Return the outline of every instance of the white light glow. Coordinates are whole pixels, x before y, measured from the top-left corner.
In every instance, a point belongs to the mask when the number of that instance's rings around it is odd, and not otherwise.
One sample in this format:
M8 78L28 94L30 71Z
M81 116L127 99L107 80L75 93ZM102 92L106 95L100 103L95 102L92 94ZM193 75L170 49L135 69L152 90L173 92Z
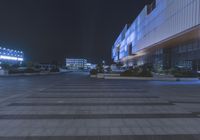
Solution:
M18 58L18 61L23 61L23 58Z
M7 60L21 61L23 61L23 58L14 57L2 55L0 55L0 59Z

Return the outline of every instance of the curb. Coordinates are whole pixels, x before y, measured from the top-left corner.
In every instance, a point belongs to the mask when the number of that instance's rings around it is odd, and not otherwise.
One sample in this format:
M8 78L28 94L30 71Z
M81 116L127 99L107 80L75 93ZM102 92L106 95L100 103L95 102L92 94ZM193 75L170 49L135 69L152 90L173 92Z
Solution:
M11 77L24 76L36 76L49 75L56 75L56 74L69 73L67 72L54 72L50 73L31 73L17 74L12 74L0 75L0 77Z
M133 80L148 81L199 81L200 79L198 78L162 78L158 79L160 78L146 77L111 77L105 76L104 79L109 80Z
M151 81L154 79L151 77L109 77L105 76L104 79L109 80L140 80Z

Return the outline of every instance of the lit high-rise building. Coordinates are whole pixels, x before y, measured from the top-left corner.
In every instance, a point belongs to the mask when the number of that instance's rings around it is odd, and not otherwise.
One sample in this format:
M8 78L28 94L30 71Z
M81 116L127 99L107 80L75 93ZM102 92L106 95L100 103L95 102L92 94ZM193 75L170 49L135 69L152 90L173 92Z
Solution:
M24 60L23 56L24 56L23 52L21 51L14 50L1 47L0 48L0 64L5 63L14 64L23 62Z

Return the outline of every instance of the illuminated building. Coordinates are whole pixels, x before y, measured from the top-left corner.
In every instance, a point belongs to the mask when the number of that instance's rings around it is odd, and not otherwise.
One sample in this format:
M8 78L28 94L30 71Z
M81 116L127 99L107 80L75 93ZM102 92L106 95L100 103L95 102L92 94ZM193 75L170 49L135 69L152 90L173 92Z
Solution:
M1 47L0 48L0 64L5 63L11 64L15 64L19 63L19 64L23 62L24 60L23 56L24 56L23 52L21 51L14 50Z
M200 4L200 0L155 0L152 4L146 5L139 15L130 26L126 25L121 33L115 42L112 48L112 57L113 61L118 62L122 62L126 66L136 66L140 65L147 64L151 65L154 69L170 69L175 67L188 68L186 69L198 70L200 67Z
M67 58L66 61L66 67L71 70L82 70L87 68L87 60L85 59L73 59Z

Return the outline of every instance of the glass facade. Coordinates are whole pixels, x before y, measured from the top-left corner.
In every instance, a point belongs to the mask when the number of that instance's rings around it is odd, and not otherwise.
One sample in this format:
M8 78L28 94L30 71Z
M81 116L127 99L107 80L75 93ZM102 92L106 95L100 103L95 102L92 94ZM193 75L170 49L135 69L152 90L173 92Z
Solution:
M134 65L141 65L145 63L148 64L152 65L155 70L170 69L176 67L193 70L195 70L199 71L200 69L200 40L190 40L192 41L184 42L179 44L166 47L162 48L153 49L152 51L149 51L146 55L138 57L137 58L132 60L131 62L137 63Z

